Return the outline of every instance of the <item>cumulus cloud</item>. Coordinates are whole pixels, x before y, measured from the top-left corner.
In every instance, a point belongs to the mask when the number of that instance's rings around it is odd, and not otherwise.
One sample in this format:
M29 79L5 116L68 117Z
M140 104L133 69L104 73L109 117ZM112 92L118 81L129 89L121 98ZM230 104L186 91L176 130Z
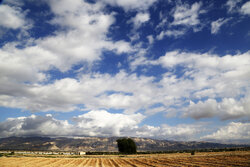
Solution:
M0 123L0 137L19 136L50 136L54 137L59 136L123 136L146 137L150 137L162 139L189 140L193 140L197 134L202 131L202 125L196 124L194 125L182 124L175 126L170 126L166 124L159 126L148 126L150 125L139 126L139 123L146 117L141 114L134 114L130 115L114 113L110 113L104 110L93 110L81 115L73 117L73 124L71 124L67 121L55 119L52 115L48 114L45 116L40 116L32 115L27 117L9 118L5 121Z
M159 40L162 40L165 36L177 38L184 35L186 32L186 30L184 29L182 30L172 30L160 31L162 32L158 35L157 36L156 38Z
M128 52L132 51L131 47L128 43L124 41L120 41L114 42L106 37L110 26L115 22L114 18L112 14L105 14L102 10L103 6L98 3L92 4L82 1L78 0L73 3L66 0L64 1L50 1L50 6L52 10L57 16L50 22L56 24L69 29L66 33L64 31L60 32L55 36L49 37L38 41L38 45L41 46L47 50L57 54L61 56L66 56L63 60L67 60L67 62L62 62L62 66L65 67L67 63L74 64L79 62L84 61L92 62L96 60L100 60L102 49L113 50L119 54L124 52Z
M180 105L182 98L186 98L201 99L205 97L216 98L231 98L237 101L238 96L246 95L249 90L248 86L249 80L249 52L233 56L229 55L223 57L219 57L215 55L191 53L174 51L166 53L166 55L159 58L159 60L147 63L162 65L165 68L171 69L178 65L180 65L187 69L183 76L178 78L174 73L166 73L158 83L153 82L155 78L142 76L130 75L122 71L114 76L106 74L83 74L79 79L67 78L61 79L46 85L40 84L33 85L19 84L9 79L2 78L1 91L1 105L8 107L19 107L34 111L48 111L52 110L61 111L71 111L78 108L77 104L84 104L85 109L93 109L106 108L123 109L127 112L134 112L141 109L149 109L154 103L163 103L168 111L170 105ZM17 80L19 73L13 73L13 79ZM6 75L10 76L11 70L5 70ZM41 75L40 79L37 75L37 81L41 80L45 76ZM113 91L113 93L105 93L109 91ZM20 77L21 82L24 79ZM4 73L4 69L0 72ZM34 79L32 76L30 79Z
M77 116L73 118L74 124L70 124L68 121L55 119L52 115L48 114L45 116L40 116L32 115L27 117L9 118L5 121L0 123L0 130L1 128L0 137L19 136L118 136L123 135L127 130L132 131L137 128L137 124L141 122L144 118L144 116L140 114L127 115L123 114L113 114L108 112L104 110L94 110L96 111L91 111L82 115Z
M73 65L84 62L92 63L95 61L100 60L101 54L104 49L113 51L119 54L126 52L131 52L132 48L129 43L122 40L120 41L113 41L107 37L107 35L109 28L115 21L113 14L106 14L100 9L104 8L99 3L92 4L79 0L72 2L66 0L60 1L48 1L50 7L55 17L49 22L60 27L60 29L55 34L39 39L34 40L22 49L15 47L20 43L6 44L0 51L5 55L6 59L10 59L14 62L21 63L25 66L28 64L34 65L31 70L34 71L47 71L52 68L56 68L63 72L69 70ZM24 14L16 14L21 17ZM14 21L16 25L19 21ZM21 26L24 24L20 24L17 26ZM30 68L30 66L25 67Z
M114 22L113 14L107 14L101 11L103 6L97 3L96 4L92 4L79 0L70 3L66 0L60 1L52 1L48 1L50 7L55 16L51 21L51 24L55 24L61 28L55 34L41 38L30 40L20 48L18 42L6 43L0 50L0 66L1 72L0 79L1 105L14 107L15 105L28 110L35 111L44 110L42 111L54 110L71 111L75 109L75 105L80 103L79 97L72 99L65 97L67 93L62 93L64 98L57 98L50 93L46 95L44 91L55 88L61 84L73 84L77 83L77 79L64 79L59 82L55 81L55 84L43 84L49 80L51 75L47 72L53 69L57 69L62 72L65 72L69 70L75 65L81 63L87 63L90 67L95 62L101 59L101 57L103 50L109 50L118 54L125 53L131 53L133 50L131 46L128 42L122 40L118 41L113 41L107 37L108 29ZM22 17L22 13L18 16Z
M51 115L41 116L32 115L28 117L9 118L5 121L0 123L1 135L1 137L20 136L62 136L67 134L68 135L72 134L72 125L69 124L68 121L63 121L54 119Z
M151 98L153 91L157 92L157 87L151 84L153 77L138 77L134 75L129 75L122 71L114 76L106 74L103 75L99 74L92 74L82 75L79 79L65 78L46 85L41 84L37 84L33 86L25 86L19 87L17 92L21 92L18 97L16 92L17 88L11 86L12 91L6 91L5 88L8 87L1 84L2 88L1 91L3 92L1 96L0 104L4 106L25 108L25 109L33 111L48 111L52 110L61 111L71 111L77 108L77 104L84 104L85 109L113 108L118 109L123 109L127 112L134 112L143 107L147 107L156 101ZM105 93L113 90L113 94ZM14 96L11 92L15 93Z
M174 25L178 25L193 26L200 24L199 15L201 13L201 9L202 3L195 2L192 6L191 6L187 4L181 4L180 6L178 3L174 11L173 16L174 20L172 24Z
M148 115L153 115L160 112L163 112L167 109L163 106L157 106L159 107L154 107L149 109L144 113Z
M248 97L244 98L240 99L242 100L236 101L235 99L231 98L224 98L221 102L217 102L215 99L209 99L204 102L200 101L196 104L191 101L186 114L184 115L192 117L196 119L213 117L215 116L219 116L222 120L233 119L241 118L246 117L250 118L250 104L249 106L250 98Z
M217 105L216 100L212 99L209 99L205 102L199 101L196 105L195 103L191 101L190 104L190 105L188 109L189 113L185 115L187 115L190 116L196 119L212 117L216 115L217 109Z
M244 3L240 10L241 13L246 15L250 15L250 2L246 2L245 5Z
M228 8L228 12L230 13L234 11L235 11L236 7L237 9L237 5L240 1L241 3L241 0L228 0L226 4L227 8Z
M145 125L137 129L135 136L142 137L147 137L163 139L174 140L178 140L182 141L184 140L188 141L193 140L197 140L197 134L203 131L202 126L203 125L195 124L192 125L188 124L180 124L175 126L171 126L166 124L162 124L161 126L153 126Z
M13 29L17 29L22 27L26 25L27 23L27 21L25 19L25 13L27 12L22 11L19 7L11 6L5 4L1 4L3 5L0 5L0 17L1 23L0 21L0 26L7 28Z
M153 35L148 35L147 37L149 44L153 44L154 43L154 39Z
M176 139L190 139L197 134L200 126L186 125L171 126L166 124L158 126L138 126L144 118L160 112L170 117L174 117L179 115L198 119L202 118L217 117L223 120L237 119L249 116L250 51L233 55L217 55L209 53L185 52L175 50L167 52L157 59L151 60L145 56L149 50L140 48L143 44L133 45L125 40L113 41L110 37L110 30L116 21L114 13L109 13L104 9L107 4L123 7L126 11L139 10L132 21L136 29L151 19L147 10L154 1L147 1L149 5L143 6L134 5L135 1L110 1L91 3L80 0L73 1L75 2L50 0L48 3L53 16L49 23L60 28L51 35L30 40L21 47L19 42L6 43L0 50L0 106L18 108L35 112L56 111L60 112L81 111L91 111L74 118L75 124L70 124L66 121L58 120L48 115L46 117L36 116L9 119L5 121L8 127L1 123L3 136L16 135L66 135L66 131L69 135L126 135L148 137L162 137ZM188 30L201 24L199 19L202 3L195 3L191 5L181 4L173 10L173 23L169 23L169 29L163 30L155 39L162 39L166 36L176 38L185 34ZM114 74L91 72L84 69L84 65L94 68L100 63L104 55L102 51L111 51L120 54L127 53L128 57L124 59L129 63L131 71L120 71ZM135 69L146 65L149 67L156 66L163 69L160 78L136 73ZM227 19L218 19L214 25L212 32L216 34ZM58 70L64 77L53 80L51 70ZM155 36L150 35L146 37L151 45ZM12 17L22 18L26 15L19 12ZM121 110L122 114L113 114L106 111ZM71 70L76 70L76 75L70 77ZM73 69L78 65L85 64L78 70ZM62 126L65 132L56 133ZM16 29L11 23L7 28ZM18 28L27 23L25 22L16 27ZM173 29L178 26L184 29ZM135 2L139 4L146 1ZM160 103L161 107L155 107ZM28 129L34 125L34 129ZM168 24L166 19L164 25Z
M219 31L222 25L226 24L230 19L227 19L221 18L215 21L211 22L211 34L217 34Z
M130 23L131 21L134 25L134 28L137 29L144 23L148 21L149 21L150 17L149 13L144 13L146 12L142 13L137 13L135 17L130 20Z
M157 61L153 61L152 63L156 64L154 63L160 64L164 67L168 68L172 68L178 65L181 65L187 68L192 69L197 68L201 70L208 68L211 68L217 70L222 70L222 69L226 71L225 74L228 74L228 78L229 77L231 73L233 76L233 70L242 70L246 72L246 75L249 69L247 67L249 63L249 55L250 53L248 52L242 54L232 55L227 55L220 57L220 56L207 53L201 54L197 53L183 52L176 51L172 51L170 52L166 52L165 56L160 57ZM243 73L239 72L239 76Z
M108 113L108 112L104 110L101 110L97 111L91 111L87 113L73 118L73 120L77 122L77 127L81 129L86 133L89 133L89 135L94 136L118 136L123 135L127 131L132 131L132 130L137 128L137 126L145 117L141 114L134 114L130 115L120 114L116 114Z
M232 122L225 126L220 127L218 130L210 134L199 137L200 132L201 133L207 132L208 128L205 123L185 124L180 124L173 126L165 124L158 126L153 126L147 125L139 126L145 117L141 113L133 114L110 113L104 110L93 110L83 114L73 117L73 123L70 123L66 120L60 120L56 119L50 114L43 116L32 115L25 117L10 118L0 123L0 137L21 136L47 136L51 137L84 136L123 136L144 137L148 137L158 139L178 140L182 141L202 140L230 143L249 143L250 138L249 133L250 123L240 123Z
M242 110L241 106L246 104L242 98L240 101L239 97L246 97L249 92L249 84L250 80L249 75L250 71L249 66L250 59L249 52L235 55L218 56L207 53L202 54L176 51L168 52L157 60L143 60L138 64L156 65L160 65L164 68L169 69L169 72L163 74L161 80L155 82L155 77L139 76L121 71L114 75L93 73L80 75L76 78L64 78L45 84L43 83L47 76L42 71L42 69L49 69L54 57L49 57L53 59L44 66L39 63L32 69L28 62L36 64L32 59L32 55L28 60L21 56L16 57L9 53L3 49L1 59L1 67L0 102L1 106L10 107L16 107L32 111L63 111L84 110L113 109L124 110L125 113L134 113L140 110L151 110L154 104L160 104L164 107L163 111L171 115L169 112L174 112L181 111L180 107L190 101L188 100L202 101L198 103L204 111L198 113L194 112L188 112L187 116L195 118L212 117L218 117L222 119L230 119L243 117L247 115L247 107ZM239 110L236 108L231 111L229 107L222 107L221 110L224 116L214 113L215 109L206 110L204 99L228 99L228 104L224 103L218 104L217 100L215 106L238 106ZM170 69L175 69L176 65L186 69L181 77ZM11 52L15 52L14 48Z
M233 55L228 55L220 57L215 55L207 54L188 53L176 51L167 52L166 55L161 57L157 60L150 62L153 65L160 64L165 68L170 70L175 68L177 66L184 68L186 70L181 77L177 77L174 73L170 72L165 74L159 85L163 85L162 93L165 92L167 96L163 97L169 102L174 101L175 105L177 105L180 99L183 98L192 99L200 101L195 105L191 102L190 107L190 116L197 119L203 117L210 117L217 116L223 119L232 119L242 117L249 115L249 110L247 106L243 107L247 104L249 92L249 82L250 80L249 75L250 71L249 66L250 61L248 52L232 56ZM222 99L222 103L218 105L215 99ZM209 100L203 102L204 98ZM164 105L169 106L165 101ZM195 106L199 106L196 108L192 108ZM222 112L219 114L217 110ZM218 106L221 108L218 110ZM239 98L240 97L246 97L244 98Z
M156 39L161 40L166 36L169 37L174 38L178 38L184 35L188 32L189 28L192 28L194 32L200 31L202 29L202 25L198 16L206 11L202 9L202 3L200 2L196 2L191 5L186 3L181 3L181 1L177 1L179 2L176 2L176 6L172 9L171 14L173 18L173 19L172 23L170 18L169 20L166 15L163 19L163 16L161 12L160 15L160 19L162 20L156 27L156 29L163 29L156 37Z
M202 139L215 142L213 141L228 143L235 143L242 144L242 143L246 144L250 144L250 123L231 122L227 125L220 128L215 132L206 136L202 137Z

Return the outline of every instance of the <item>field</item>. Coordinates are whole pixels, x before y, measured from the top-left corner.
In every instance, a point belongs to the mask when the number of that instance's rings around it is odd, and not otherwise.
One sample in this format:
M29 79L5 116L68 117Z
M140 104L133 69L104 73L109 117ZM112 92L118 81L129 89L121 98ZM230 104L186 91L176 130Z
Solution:
M84 156L79 158L73 158L69 156L55 157L50 157L46 156L42 157L32 157L20 156L16 155L12 157L0 157L0 166L3 167L33 167L37 166L50 167L66 166L64 167L99 167L139 167L154 166L158 167L165 166L207 166L211 167L216 166L240 166L245 167L250 166L250 151L236 151L234 152L225 152L203 153L196 153L195 155L191 155L186 153L166 154L159 154L139 155L113 156L109 155L97 156Z

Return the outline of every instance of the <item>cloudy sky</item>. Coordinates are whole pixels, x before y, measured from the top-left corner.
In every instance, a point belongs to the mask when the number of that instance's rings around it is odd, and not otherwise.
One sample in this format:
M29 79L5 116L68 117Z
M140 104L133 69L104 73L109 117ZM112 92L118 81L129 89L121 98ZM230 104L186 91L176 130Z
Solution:
M242 0L125 0L25 0L20 1L10 0L3 0L0 5L0 137L21 136L120 136L146 137L169 140L198 141L213 141L227 143L250 143L250 1Z

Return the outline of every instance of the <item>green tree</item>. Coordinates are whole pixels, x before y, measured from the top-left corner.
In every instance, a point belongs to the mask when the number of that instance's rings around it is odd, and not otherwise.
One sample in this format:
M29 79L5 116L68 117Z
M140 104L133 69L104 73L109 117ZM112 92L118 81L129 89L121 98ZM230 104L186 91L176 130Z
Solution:
M125 154L132 154L136 153L136 148L137 150L135 142L130 138L121 138L123 139L118 139L117 142L119 152Z

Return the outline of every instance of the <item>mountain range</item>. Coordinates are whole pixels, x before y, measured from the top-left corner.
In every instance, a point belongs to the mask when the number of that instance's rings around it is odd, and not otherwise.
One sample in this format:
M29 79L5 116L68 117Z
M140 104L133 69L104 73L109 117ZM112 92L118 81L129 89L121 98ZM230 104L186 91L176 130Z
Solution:
M110 152L114 152L118 151L117 146L117 141L118 137L78 137L70 138L60 137L56 138L44 137L9 137L7 138L0 138L0 150L27 150L32 151L30 150L43 151L91 151L95 152L99 151ZM167 151L176 150L199 149L209 149L239 147L245 147L245 145L225 144L205 142L191 141L176 141L160 140L145 138L132 138L135 142L137 146L137 151Z

